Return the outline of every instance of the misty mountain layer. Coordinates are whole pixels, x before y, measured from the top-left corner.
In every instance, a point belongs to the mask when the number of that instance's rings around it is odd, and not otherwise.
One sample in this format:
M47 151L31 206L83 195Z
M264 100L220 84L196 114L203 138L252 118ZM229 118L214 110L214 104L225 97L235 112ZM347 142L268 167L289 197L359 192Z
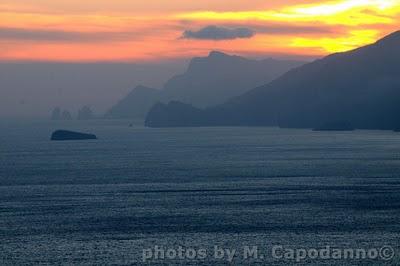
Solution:
M293 68L304 64L303 62L291 61L284 61L271 59L259 60L252 60L237 56L232 56L219 52L212 52L206 57L192 59L185 74L175 76L166 83L162 90L157 90L140 86L136 88L126 97L114 106L107 112L106 117L113 118L144 118L147 113L155 103L160 102L179 101L203 108L223 103L231 98L242 94L250 88L263 85L282 75Z

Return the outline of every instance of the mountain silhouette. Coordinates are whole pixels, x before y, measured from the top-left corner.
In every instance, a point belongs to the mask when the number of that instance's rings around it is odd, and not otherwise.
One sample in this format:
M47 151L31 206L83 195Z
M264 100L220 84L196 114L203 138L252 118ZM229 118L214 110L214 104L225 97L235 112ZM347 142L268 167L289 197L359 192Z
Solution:
M228 55L221 52L213 51L206 57L198 57L192 59L185 73L175 76L168 81L161 90L152 89L141 86L133 90L129 95L114 106L107 112L106 117L113 118L144 118L152 105L158 102L180 101L184 103L203 108L213 106L225 102L231 98L242 94L251 88L265 84L278 77L293 68L304 64L304 62L268 59L262 60L254 60L248 59L238 56Z
M174 77L166 83L163 90L162 101L167 102L171 100L180 101L199 107L207 107L222 103L235 96L239 96L251 88L263 85L278 77L293 68L304 64L303 62L291 61L283 61L271 59L259 60L252 60L237 56L225 54L221 52L213 51L206 57L193 58L187 70L184 74L180 75Z
M159 100L160 96L159 90L139 85L134 89L124 98L120 101L108 111L105 115L106 118L122 119L127 118L141 118L145 117L150 108Z
M345 121L355 128L372 129L392 129L400 127L400 119L398 115L400 111L400 30L370 45L347 52L333 54L324 58L291 70L279 78L263 86L258 87L230 100L223 104L201 110L190 124L186 124L187 116L179 124L179 117L170 117L177 114L170 112L167 105L162 106L164 114L160 117L154 116L154 112L150 112L146 120L146 125L152 127L165 126L164 116L174 122L174 126L203 126L218 125L241 126L277 126L293 128L315 128L337 121ZM159 112L162 107L158 106Z

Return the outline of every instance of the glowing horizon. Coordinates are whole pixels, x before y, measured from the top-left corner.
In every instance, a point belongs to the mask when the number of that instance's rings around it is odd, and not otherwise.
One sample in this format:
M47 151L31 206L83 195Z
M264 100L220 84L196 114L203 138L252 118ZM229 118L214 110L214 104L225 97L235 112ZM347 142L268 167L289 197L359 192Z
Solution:
M139 3L123 0L108 1L99 0L95 6L75 0L60 0L56 2L48 0L4 0L0 7L0 60L85 61L152 61L181 58L203 55L214 49L241 55L300 57L319 57L330 53L346 51L371 43L388 34L399 29L398 22L400 18L400 0L320 0L316 1L302 0L287 0L266 2L259 0L226 0L216 1L206 0L201 3L192 3L180 0L150 0L145 3ZM231 36L231 31L239 28L254 33L247 36ZM210 32L207 26L216 25L218 32ZM190 32L193 38L183 38L185 32ZM213 36L220 33L224 36Z

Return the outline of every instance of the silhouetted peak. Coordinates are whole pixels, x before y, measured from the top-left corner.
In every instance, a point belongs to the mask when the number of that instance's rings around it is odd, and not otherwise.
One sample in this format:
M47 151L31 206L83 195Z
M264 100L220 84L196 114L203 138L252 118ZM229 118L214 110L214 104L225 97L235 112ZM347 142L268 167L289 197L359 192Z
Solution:
M206 67L210 66L214 66L217 64L225 64L230 65L239 60L248 60L238 56L225 54L225 53L217 51L211 51L207 57L196 57L192 59L189 65L188 72L195 72L197 71L204 72Z
M218 51L211 51L208 56L210 58L217 58L224 57L228 57L230 56L222 52Z
M133 97L137 97L137 95L146 95L158 93L158 90L156 89L141 85L137 85L129 94L129 96Z
M396 31L384 37L378 41L377 40L377 44L384 45L386 44L391 45L396 44L400 45L400 31Z

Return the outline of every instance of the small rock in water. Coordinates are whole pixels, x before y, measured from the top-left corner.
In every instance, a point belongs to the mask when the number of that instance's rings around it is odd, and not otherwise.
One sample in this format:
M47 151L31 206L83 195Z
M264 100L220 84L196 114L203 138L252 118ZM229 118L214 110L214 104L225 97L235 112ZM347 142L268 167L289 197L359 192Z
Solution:
M74 140L88 140L97 139L96 135L70 131L66 130L58 130L54 132L51 137L51 140L55 141Z

